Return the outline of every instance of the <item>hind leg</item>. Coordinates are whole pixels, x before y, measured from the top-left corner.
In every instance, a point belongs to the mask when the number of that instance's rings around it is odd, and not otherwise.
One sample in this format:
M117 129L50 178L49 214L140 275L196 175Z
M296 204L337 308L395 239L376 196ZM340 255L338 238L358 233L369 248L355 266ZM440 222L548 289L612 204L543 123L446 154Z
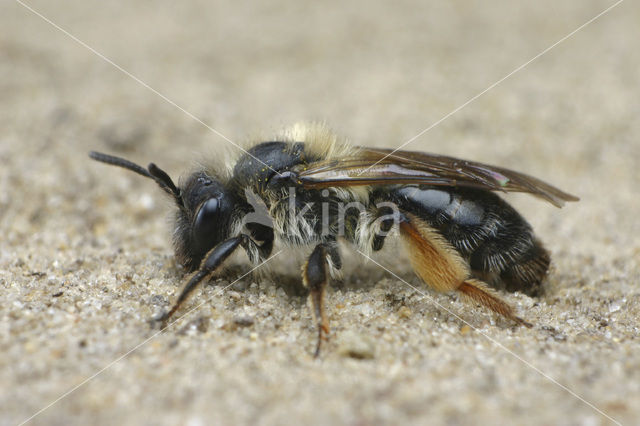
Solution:
M456 291L470 300L480 304L501 315L527 327L532 325L515 315L510 305L500 299L496 293L485 283L471 277L471 272L468 264L451 244L446 241L439 233L415 216L406 213L399 223L401 237L407 247L412 265L418 276L429 285L435 289L443 292Z

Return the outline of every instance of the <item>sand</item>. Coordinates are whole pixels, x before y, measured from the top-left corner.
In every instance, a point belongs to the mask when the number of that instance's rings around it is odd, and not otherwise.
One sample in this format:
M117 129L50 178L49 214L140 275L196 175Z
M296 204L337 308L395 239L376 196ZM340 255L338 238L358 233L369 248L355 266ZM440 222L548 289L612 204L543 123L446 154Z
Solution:
M174 424L557 424L564 425L637 424L640 417L640 228L638 199L640 146L639 6L626 0L527 65L523 65L613 4L601 1L509 3L503 2L399 2L376 6L368 2L286 3L229 5L206 2L54 3L38 0L27 4L79 40L73 39L15 1L0 4L0 289L0 424ZM248 276L232 283L249 268L242 260L227 274L200 289L184 309L194 311L160 335L146 321L169 305L186 276L171 252L170 203L151 181L88 160L87 152L95 148L146 164L153 160L176 178L206 158L234 148L221 134L238 144L257 135L266 138L298 120L322 120L357 144L394 148L429 129L406 147L493 163L533 174L581 197L561 210L531 197L510 194L507 199L527 217L554 257L544 296L503 295L534 328L516 327L450 295L432 293L416 278L398 248L390 246L377 260L396 276L346 248L344 285L331 286L327 300L332 333L318 360L313 358L315 334L304 293L298 289L298 264L286 253L273 258L273 277Z

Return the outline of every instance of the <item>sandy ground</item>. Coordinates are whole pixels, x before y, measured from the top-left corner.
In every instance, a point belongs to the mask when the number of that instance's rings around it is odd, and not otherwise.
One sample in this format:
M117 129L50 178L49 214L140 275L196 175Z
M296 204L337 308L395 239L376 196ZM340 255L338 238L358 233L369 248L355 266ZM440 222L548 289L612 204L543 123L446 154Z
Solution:
M188 307L202 306L165 333L156 336L146 321L172 301L185 275L173 259L167 218L172 207L152 182L87 160L86 152L98 148L145 164L153 160L177 177L202 158L234 147L203 125L18 3L0 4L0 279L0 424L66 424L447 424L560 424L565 425L638 424L640 416L640 226L639 215L640 103L640 8L633 1L625 1L412 142L407 148L460 156L527 171L583 198L561 210L526 196L507 197L529 220L554 256L545 296L504 295L535 328L518 328L460 302L455 296L428 293L394 248L380 258L402 281L355 254L348 255L344 286L330 289L328 300L333 335L319 359L312 358L315 337L305 297L296 288L298 267L286 254L275 260L273 279L246 277L222 292L230 278L217 279L199 291ZM275 131L297 120L324 120L357 144L394 147L418 134L607 8L614 1L468 2L320 3L278 2L257 6L165 1L128 3L48 2L37 0L27 4L234 142Z

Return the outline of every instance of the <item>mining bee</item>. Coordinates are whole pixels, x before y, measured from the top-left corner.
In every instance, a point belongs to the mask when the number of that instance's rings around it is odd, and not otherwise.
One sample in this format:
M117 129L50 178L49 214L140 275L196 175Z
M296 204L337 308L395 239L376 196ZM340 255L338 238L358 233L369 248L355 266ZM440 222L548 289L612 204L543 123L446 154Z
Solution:
M276 243L290 249L311 251L302 268L302 280L308 290L318 334L315 355L319 354L321 342L330 332L324 309L324 292L329 278L337 275L342 265L338 242L344 240L366 256L382 249L387 235L399 235L405 246L412 266L418 276L433 289L443 292L457 291L463 298L479 304L521 325L532 326L515 314L513 308L499 297L496 288L537 295L550 264L550 256L525 219L494 192L526 192L561 207L565 201L578 201L575 197L533 177L503 168L434 154L352 146L320 124L293 126L277 138L255 144L242 153L231 167L218 166L200 167L177 187L167 173L151 162L146 169L125 159L95 152L89 154L94 160L122 167L152 179L173 198L177 207L173 242L177 259L192 275L168 312L158 318L164 326L200 282L220 269L224 261L239 248L245 250L251 262L257 265L269 257Z

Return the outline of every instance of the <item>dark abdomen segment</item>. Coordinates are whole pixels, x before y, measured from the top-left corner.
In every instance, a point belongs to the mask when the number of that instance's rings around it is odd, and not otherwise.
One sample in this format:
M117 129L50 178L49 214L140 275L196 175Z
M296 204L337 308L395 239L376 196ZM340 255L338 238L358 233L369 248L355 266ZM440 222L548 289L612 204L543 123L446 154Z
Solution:
M548 270L550 259L548 252L535 237L531 227L519 213L497 195L488 191L469 189L444 189L431 186L402 186L390 190L390 198L401 209L419 217L451 243L468 262L475 276L497 287L503 287L510 291L521 291L530 295L538 294L541 289L540 285Z

